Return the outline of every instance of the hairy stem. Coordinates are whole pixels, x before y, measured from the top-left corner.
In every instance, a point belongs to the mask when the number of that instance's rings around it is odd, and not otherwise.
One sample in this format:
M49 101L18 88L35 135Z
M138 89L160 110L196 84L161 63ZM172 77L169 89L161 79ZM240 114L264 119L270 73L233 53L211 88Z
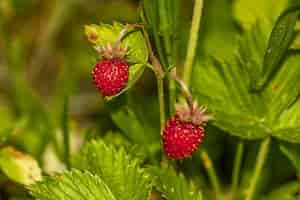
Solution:
M220 186L219 182L218 177L214 169L212 161L206 151L203 149L201 153L201 158L203 162L204 167L206 170L208 174L208 177L214 190L215 194L217 200L221 200L222 198Z
M200 25L202 14L203 4L203 0L195 0L195 2L193 14L192 23L190 31L189 41L188 45L186 58L184 68L184 79L185 83L189 86L192 73L192 67L194 60L195 55L197 46L199 29L200 29Z
M258 154L255 168L254 173L250 181L250 184L249 189L246 195L246 200L252 200L254 196L257 184L259 177L260 176L264 165L267 158L268 152L270 147L271 139L272 138L268 137L262 141Z
M157 77L158 96L159 104L160 117L160 121L161 135L165 124L165 113L164 96L163 79L159 77Z
M170 77L179 84L184 95L187 98L189 106L192 107L193 107L193 101L194 103L192 95L189 89L185 83L186 82L183 82L178 76L177 77L175 73L170 73Z
M234 164L233 170L232 179L231 194L232 192L231 199L233 200L235 199L237 188L239 180L239 175L241 167L242 159L244 148L244 142L241 140L240 140L237 146L237 150L235 155Z
M143 32L147 45L147 47L149 51L150 58L152 65L147 64L154 72L156 76L157 81L158 95L159 105L160 117L160 121L161 135L165 124L165 112L164 93L164 87L163 83L164 73L161 65L159 61L155 55L154 55L152 47L150 41L149 36L145 29L142 27Z
M174 105L176 101L176 85L173 79L170 76L168 77L169 81L169 113L171 116L174 112ZM172 69L172 73L176 73L176 69Z

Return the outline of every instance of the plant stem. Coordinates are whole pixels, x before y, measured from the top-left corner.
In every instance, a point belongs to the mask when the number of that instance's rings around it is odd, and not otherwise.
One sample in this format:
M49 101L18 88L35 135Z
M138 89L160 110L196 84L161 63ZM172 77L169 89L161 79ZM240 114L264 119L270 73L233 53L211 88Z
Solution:
M192 25L191 25L189 41L188 45L186 58L184 68L184 79L185 83L189 86L192 72L192 67L194 60L195 55L197 46L199 29L200 29L200 25L202 14L203 4L203 0L195 0L194 10L193 12Z
M217 200L221 200L222 198L220 186L219 182L218 177L214 169L213 164L209 156L205 150L203 149L201 153L201 158L203 162L203 164L208 174L209 179L215 192L215 195Z
M161 135L165 124L165 113L164 94L164 86L163 84L164 72L160 63L156 56L154 55L152 47L150 41L149 36L146 30L142 27L144 37L146 41L149 52L150 58L152 65L148 64L146 65L148 66L154 71L157 81L158 95L159 105L160 117L160 121Z
M163 129L165 125L165 111L164 98L164 94L163 79L161 77L157 77L158 96L159 104L160 117L160 121L161 135L163 130Z
M250 184L249 189L246 196L246 200L252 200L255 192L258 179L261 174L263 167L267 157L268 152L270 147L271 139L272 138L268 137L262 141L258 154L255 168L254 173L251 180L250 179Z
M174 112L174 106L176 99L176 86L175 81L171 78L173 77L168 76L169 82L169 113L171 116ZM174 69L170 72L172 73L176 73L176 69Z
M233 172L232 178L232 182L231 193L232 193L231 198L233 200L235 199L236 192L239 180L239 175L241 167L242 159L244 148L244 143L241 139L238 144L237 149L235 156Z

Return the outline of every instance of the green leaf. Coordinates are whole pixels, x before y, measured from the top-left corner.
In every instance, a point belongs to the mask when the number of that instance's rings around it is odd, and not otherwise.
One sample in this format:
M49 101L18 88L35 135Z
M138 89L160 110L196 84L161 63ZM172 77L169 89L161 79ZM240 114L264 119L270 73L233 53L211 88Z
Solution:
M209 110L214 113L215 120L212 122L217 126L233 135L242 137L246 139L256 139L263 138L267 134L266 130L268 130L261 116L264 110L264 102L260 95L261 94L250 93L250 76L247 72L247 67L242 63L249 63L247 62L237 62L234 58L231 62L227 63L223 61L215 61L204 64L197 65L194 69L193 78L192 91L195 96L197 96L200 103L208 106Z
M254 0L250 1L246 0L234 0L233 5L233 14L236 19L239 23L245 30L250 29L253 25L259 21L268 24L272 25L273 24L269 22L275 22L276 19L281 13L289 4L289 0L278 0L274 4L273 0L263 0L265 1L258 0Z
M284 140L291 142L300 142L300 131L298 122L300 118L300 103L299 99L300 89L300 84L298 84L300 73L299 55L290 55L286 60L279 70L276 75L266 88L264 93L266 94L268 104L266 104L268 108L268 112L266 114L266 118L268 122L272 127L273 131L272 135Z
M141 31L134 30L136 31L129 33L130 34L126 37L124 39L122 42L123 47L125 47L125 45L128 45L128 50L126 56L126 60L130 63L137 63L144 64L147 62L148 58L148 51L145 40L141 32Z
M232 10L231 5L227 0L210 0L204 3L204 12L201 20L201 24L199 40L199 45L201 49L199 53L207 56L212 55L221 58L225 58L230 55L232 51L236 48L238 43L237 40L238 30L231 13Z
M121 31L126 27L119 23L115 22L113 25L105 24L96 25L94 24L85 26L85 32L88 40L94 45L98 47L102 47L109 44L113 47L119 36ZM137 64L135 63L144 64L148 61L148 51L147 47L146 42L141 31L142 30L133 30L126 34L121 42L121 47L129 46L125 56L126 60L132 64Z
M182 174L178 175L176 175L175 171L172 169L162 169L155 167L149 169L150 173L157 178L155 180L155 185L158 190L162 193L163 197L167 199L168 200L202 200L202 193L194 189L189 185L187 180L186 179Z
M271 35L269 39L269 43L264 58L262 75L263 75L262 83L261 81L260 86L263 86L270 79L272 74L278 69L278 66L280 62L285 54L293 38L294 28L295 27L298 16L299 16L300 8L294 8L284 12L278 19L272 31Z
M294 28L279 25L284 17L280 17L271 35L264 29L262 24L256 24L242 35L240 39L240 45L236 52L224 59L214 58L206 62L199 63L195 65L192 81L192 92L198 99L201 104L205 104L215 114L215 119L212 123L233 135L248 139L256 139L263 138L270 135L289 142L300 143L300 135L298 122L300 118L300 104L299 97L300 91L299 78L300 74L299 55L297 52L287 55L284 61L278 60L275 64L271 57L275 55L266 53L270 47L266 42L269 34L272 41L279 37L284 41L290 37L289 33L278 36L280 31L278 26L285 29ZM257 86L263 80L260 75L266 67L272 65L277 66L272 71L265 87L257 91ZM282 43L277 43L273 48L283 45L283 50L272 49L278 51L275 56L283 57L287 50Z
M157 102L156 97L142 97L131 93L127 95L126 106L122 106L118 107L116 103L112 102L110 111L111 117L113 121L116 125L122 132L132 143L137 144L144 147L150 153L157 152L160 148L160 138L159 131L160 133L159 120L157 117L159 114L157 108Z
M300 183L298 182L290 182L290 183L283 185L271 192L267 197L263 198L263 200L297 200L299 199L299 195L297 195L300 191Z
M11 147L7 147L0 149L0 170L8 177L12 180L19 183L26 185L28 185L32 184L37 181L41 180L41 170L36 160L30 156L17 151Z
M236 115L226 114L228 113L217 112L215 116L216 121L212 123L231 134L237 136L239 136L245 139L259 139L264 137L269 133L265 130L269 129L258 119L254 119L256 118L252 116L247 116L240 114Z
M111 146L108 146L101 141L94 141L86 145L79 159L78 160L79 168L83 169L88 170L93 173L98 175L107 185L118 200L147 200L149 196L150 191L151 183L148 176L143 169L139 167L139 161L130 157L123 148L118 149L118 150Z
M288 144L290 145L282 145L284 144L280 145L280 149L285 156L289 159L295 168L297 172L297 175L300 176L300 150L299 146Z
M29 187L31 193L36 199L41 200L47 199L48 200L71 200L69 199L76 200L118 200L112 193L106 184L102 181L100 177L96 175L92 175L91 173L87 172L81 172L77 170L73 170L69 172L64 172L63 174L59 174L53 177L48 177L43 181L33 185Z

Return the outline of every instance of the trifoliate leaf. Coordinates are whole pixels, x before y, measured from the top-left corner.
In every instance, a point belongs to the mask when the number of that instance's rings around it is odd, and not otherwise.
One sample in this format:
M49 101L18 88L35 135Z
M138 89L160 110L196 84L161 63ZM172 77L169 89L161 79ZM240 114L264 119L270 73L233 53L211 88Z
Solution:
M38 200L46 200L44 199L51 200L118 200L112 193L106 184L102 181L100 177L96 175L93 175L89 172L83 172L76 170L72 170L72 171L59 174L55 176L46 178L44 181L35 184L29 187L32 195Z
M272 44L267 45L267 38L270 37L269 41L273 41L275 36L285 43L277 42L272 51L277 51L276 56L282 58L286 54L286 43L291 34L286 31L294 26L285 25L281 26L278 25L284 17L280 17L271 35L258 24L254 26L241 37L240 46L238 50L233 56L226 58L226 60L214 59L210 62L198 64L194 70L193 77L192 92L197 96L202 104L206 104L211 111L215 113L215 120L213 123L222 129L234 135L249 139L258 139L271 135L285 141L300 143L300 135L298 122L300 118L300 103L299 96L300 92L299 77L300 75L299 54L288 55L284 61L280 59L275 62L272 58L275 54L267 54L268 50ZM264 82L264 87L260 88L260 82ZM266 70L266 65L271 71ZM296 14L293 14L293 21ZM284 30L279 30L280 26Z
M149 196L150 191L151 183L148 176L143 169L139 167L139 161L131 158L127 154L123 148L121 148L118 150L111 146L108 146L101 141L93 141L86 145L81 155L78 159L79 168L83 169L88 170L94 174L98 175L106 184L110 189L114 195L118 200L147 200Z
M155 185L160 192L161 192L163 197L168 200L202 200L202 193L192 188L188 183L186 179L182 174L178 175L177 176L173 169L162 169L154 167L149 169L150 173L157 178L155 180Z
M25 185L29 185L37 181L41 180L41 170L36 160L30 156L28 155L23 154L23 153L16 150L11 147L6 147L0 150L0 169L6 176L14 181Z

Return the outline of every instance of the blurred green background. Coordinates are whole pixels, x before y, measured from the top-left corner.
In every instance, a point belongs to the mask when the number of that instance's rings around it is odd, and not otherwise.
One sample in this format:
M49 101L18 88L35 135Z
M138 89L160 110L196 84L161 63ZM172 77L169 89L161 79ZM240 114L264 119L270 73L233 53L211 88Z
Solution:
M84 25L103 22L108 23L119 21L125 23L138 22L139 18L138 11L139 0L4 0L0 0L0 147L10 145L33 156L37 159L45 174L63 169L63 150L62 133L67 123L71 134L71 153L78 151L84 142L93 138L104 136L105 140L118 144L123 144L127 142L138 144L143 148L147 146L150 156L150 163L157 163L160 151L159 118L156 93L156 81L151 71L146 70L139 82L127 93L131 95L119 97L127 99L128 104L126 112L113 111L117 104L106 104L92 84L91 72L97 58L97 54L86 41L84 34ZM228 57L237 47L237 41L243 29L233 20L232 0L206 0L205 4L197 56L196 60L200 62L209 56ZM207 139L204 144L225 184L229 182L236 142L236 138L229 136L215 127L209 126ZM264 181L276 186L285 180L294 179L295 171L287 159L274 148L270 157L271 162L267 166L270 170L265 174L260 187L260 191L269 190L265 186ZM183 1L180 34L180 58L179 63L183 63L192 11L192 1ZM247 187L246 183L251 174L257 151L257 142L247 142L247 158L242 181L243 187ZM197 173L200 160L197 156L181 165L187 176L192 177ZM1 179L0 173L0 197L16 193L15 186L7 185L6 179ZM279 9L269 14L275 19L285 7L278 4ZM287 163L284 169L277 167L279 163ZM201 175L199 183L208 178ZM273 155L280 154L274 159ZM142 157L146 155L137 155Z

